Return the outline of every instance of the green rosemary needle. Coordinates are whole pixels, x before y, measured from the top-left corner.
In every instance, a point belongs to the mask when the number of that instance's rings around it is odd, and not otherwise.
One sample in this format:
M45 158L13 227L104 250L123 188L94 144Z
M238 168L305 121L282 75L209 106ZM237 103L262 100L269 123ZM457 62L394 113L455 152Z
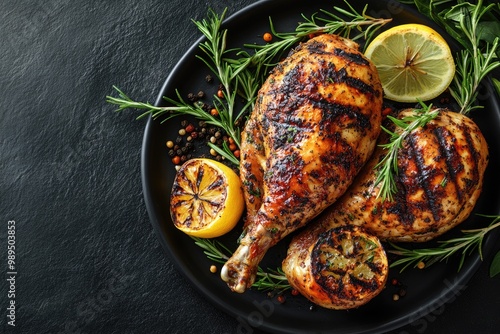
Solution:
M461 253L458 271L461 269L467 255L477 248L481 259L482 259L482 243L486 234L500 226L500 216L493 216L479 215L488 218L493 219L491 223L486 227L477 229L466 230L462 230L463 236L442 241L438 247L433 248L411 249L405 248L391 243L392 249L387 252L403 257L390 264L393 267L403 265L402 271L411 265L416 266L421 262L425 263L426 267L441 261L446 260L455 253Z

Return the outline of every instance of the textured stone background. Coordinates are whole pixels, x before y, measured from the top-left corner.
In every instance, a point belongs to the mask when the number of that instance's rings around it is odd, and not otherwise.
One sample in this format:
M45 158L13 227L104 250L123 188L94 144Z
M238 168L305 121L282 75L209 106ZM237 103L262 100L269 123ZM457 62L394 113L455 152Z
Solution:
M238 322L215 307L193 288L176 269L160 245L149 222L143 199L140 178L140 153L145 122L135 121L133 113L114 114L113 107L104 102L114 83L137 100L154 100L167 75L182 55L200 35L190 20L203 18L209 6L219 13L227 6L231 14L254 1L248 0L221 0L71 1L67 0L24 1L3 0L0 9L0 163L1 261L0 322L4 333L238 333ZM499 328L500 280L487 278L487 270L491 259L487 258L483 266L457 300L418 322L393 332L424 333L494 333ZM17 258L16 328L6 327L5 234L8 220L16 220Z

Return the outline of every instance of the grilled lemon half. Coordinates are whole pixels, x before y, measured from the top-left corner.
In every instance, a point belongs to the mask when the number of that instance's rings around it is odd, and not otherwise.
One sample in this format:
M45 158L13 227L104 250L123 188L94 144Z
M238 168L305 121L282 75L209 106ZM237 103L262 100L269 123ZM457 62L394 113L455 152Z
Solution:
M221 163L210 159L200 158L187 160L176 173L172 189L170 203L170 211L173 223L180 230L189 235L202 238L212 238L220 236L230 231L239 221L244 209L244 198L239 177L232 169Z

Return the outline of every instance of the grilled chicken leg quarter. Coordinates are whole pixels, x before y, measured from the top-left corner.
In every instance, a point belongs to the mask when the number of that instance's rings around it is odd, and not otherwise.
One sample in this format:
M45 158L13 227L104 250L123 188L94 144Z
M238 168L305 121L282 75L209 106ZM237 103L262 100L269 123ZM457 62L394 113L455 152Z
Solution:
M247 213L243 235L238 248L222 269L221 277L233 291L242 293L253 284L258 265L268 249L291 232L305 225L343 194L372 153L380 131L382 102L382 87L375 67L360 52L356 43L338 36L323 34L298 46L285 60L278 64L259 91L255 106L242 133L240 171L246 203Z

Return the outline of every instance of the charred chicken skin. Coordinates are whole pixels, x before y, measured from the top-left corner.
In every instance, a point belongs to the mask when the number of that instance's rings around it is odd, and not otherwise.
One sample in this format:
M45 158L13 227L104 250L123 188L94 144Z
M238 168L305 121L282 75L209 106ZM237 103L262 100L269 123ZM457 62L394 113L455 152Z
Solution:
M317 258L313 248L319 243L324 243L325 234L335 236L331 232L339 229L356 227L362 229L351 233L365 239L364 233L383 240L394 241L423 242L438 236L459 224L469 216L481 192L484 174L488 161L488 151L486 141L476 124L466 116L446 110L441 110L436 118L429 122L425 127L414 130L406 138L397 158L399 170L396 176L397 191L392 201L379 197L379 186L374 186L377 175L376 166L387 152L379 146L346 193L304 230L292 239L282 267L290 284L310 300L324 307L338 309L355 307L370 301L382 288L387 270L384 270L384 254L378 251L378 260L370 263L358 262L357 267L367 266L372 269L372 276L364 275L363 283L373 288L371 293L364 293L353 294L352 300L347 299L345 292L335 287L343 286L345 290L351 291L359 285L356 281L343 282L347 276L339 276L338 272L332 271L328 274L319 275L315 269ZM400 118L411 115L415 110L406 110L399 113ZM381 135L382 144L387 140L387 136ZM323 255L333 258L331 250L329 255ZM353 271L358 270L355 265Z
M376 69L359 51L356 43L334 35L323 34L295 48L288 57L276 66L258 93L255 107L246 124L241 137L241 150L240 173L243 185L247 211L243 235L239 247L221 270L221 277L233 291L242 293L253 284L258 265L268 249L290 233L305 225L341 196L351 184L354 177L361 169L373 151L380 131L382 102L382 88Z

